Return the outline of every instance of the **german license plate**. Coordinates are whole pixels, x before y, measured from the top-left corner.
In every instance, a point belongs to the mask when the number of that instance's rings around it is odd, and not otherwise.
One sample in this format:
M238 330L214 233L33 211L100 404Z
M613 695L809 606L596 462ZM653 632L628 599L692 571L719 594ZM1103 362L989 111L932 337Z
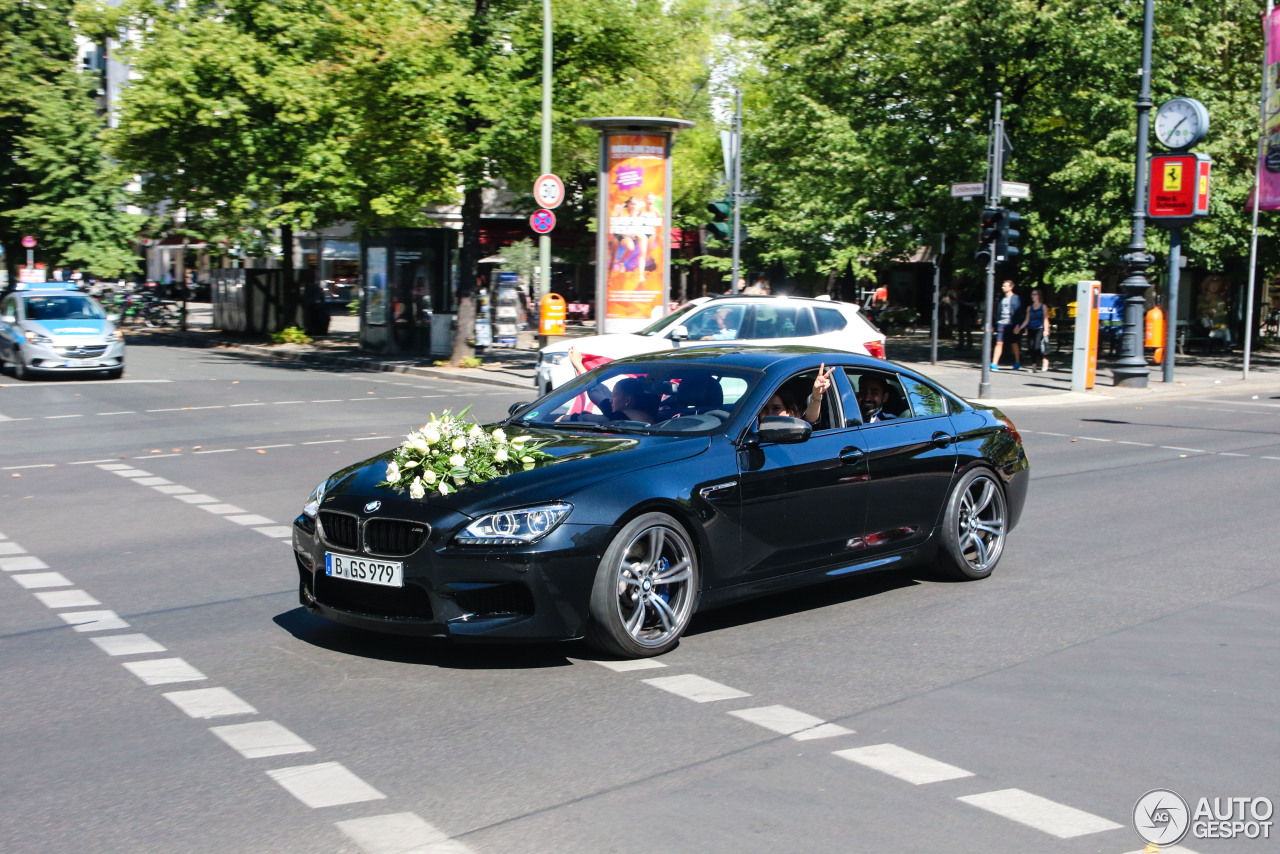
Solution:
M332 577L390 587L403 587L403 562L376 560L326 552L325 557L325 574Z

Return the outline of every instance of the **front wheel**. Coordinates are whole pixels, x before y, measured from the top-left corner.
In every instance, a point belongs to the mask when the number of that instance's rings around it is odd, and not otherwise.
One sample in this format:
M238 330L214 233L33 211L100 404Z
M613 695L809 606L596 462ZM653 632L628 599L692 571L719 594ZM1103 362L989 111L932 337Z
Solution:
M627 523L614 538L599 565L591 596L587 642L603 651L629 658L649 657L663 654L675 646L691 620L698 594L700 574L694 546L688 534L677 521L665 513L651 511Z
M1003 488L991 470L979 468L971 470L961 477L949 497L944 523L940 556L941 567L948 575L961 580L975 580L990 576L1003 551L1008 525L1007 505Z

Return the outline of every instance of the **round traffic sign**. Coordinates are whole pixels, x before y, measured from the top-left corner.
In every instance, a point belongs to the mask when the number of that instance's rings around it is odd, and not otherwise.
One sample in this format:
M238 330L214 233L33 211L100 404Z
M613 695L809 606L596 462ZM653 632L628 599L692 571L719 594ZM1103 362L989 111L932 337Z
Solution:
M542 234L546 234L550 232L554 229L556 221L555 215L550 210L540 209L530 216L530 223L533 230L537 233Z
M535 183L534 191L535 201L545 209L554 209L564 201L565 191L562 180L556 175L548 173L539 177Z
M27 249L34 248L37 243L36 238L29 236L24 236L21 241L22 246Z

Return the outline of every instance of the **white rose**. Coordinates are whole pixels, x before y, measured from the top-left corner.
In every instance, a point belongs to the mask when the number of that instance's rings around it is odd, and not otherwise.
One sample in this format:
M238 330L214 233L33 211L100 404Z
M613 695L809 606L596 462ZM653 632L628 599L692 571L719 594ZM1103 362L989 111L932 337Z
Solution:
M460 451L466 448L466 438L461 436L454 439L451 446L454 451Z
M526 435L522 435L516 437L511 440L512 444L522 444L528 441L530 437Z
M386 476L386 480L392 483L396 482L400 476L400 472L397 464L394 460L387 463Z
M422 438L427 445L436 444L440 439L440 435L437 428L436 428L434 424L426 426L422 434Z
M425 495L425 489L421 478L415 478L410 486L409 493L412 499L422 499Z
M497 442L501 443L506 441L506 437L504 431L500 428L496 428L491 434L492 438Z
M455 467L461 467L465 466L466 458L459 454L452 455L449 460L450 464Z
M469 431L469 435L474 438L478 438L483 435L483 432L479 425L473 425Z
M441 495L448 495L450 490L449 484L442 479L438 486L438 490Z
M504 463L508 461L509 457L505 448L498 448L495 452L495 461L499 463Z
M434 471L428 470L425 470L421 476L421 478L426 484L430 485L435 483L437 479L437 476Z
M429 448L423 437L417 434L411 435L407 444L412 449L420 452L424 452Z

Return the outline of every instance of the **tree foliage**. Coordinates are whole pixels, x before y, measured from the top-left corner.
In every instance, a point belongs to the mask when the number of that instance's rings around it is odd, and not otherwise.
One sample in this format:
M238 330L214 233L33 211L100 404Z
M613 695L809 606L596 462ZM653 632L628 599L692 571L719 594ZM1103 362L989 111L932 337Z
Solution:
M944 232L952 235L962 264L976 239L979 201L967 205L949 198L950 183L982 180L995 93L1003 93L1005 130L1014 147L1003 177L1032 184L1032 200L1012 205L1029 218L1020 278L1062 287L1117 262L1128 243L1132 209L1142 3L1137 0L1013 0L995 5L973 0L749 0L742 33L753 40L759 59L745 76L750 101L746 176L761 200L746 212L763 260L781 263L795 275L822 273L856 264L880 266L908 256L912 248ZM1193 230L1195 262L1218 270L1247 250L1248 226L1242 211L1256 149L1261 36L1257 3L1224 0L1215 4L1158 2L1153 69L1153 100L1186 94L1204 101L1213 118L1213 134L1201 148L1215 157L1213 217ZM1151 244L1158 249L1165 239L1150 229Z

